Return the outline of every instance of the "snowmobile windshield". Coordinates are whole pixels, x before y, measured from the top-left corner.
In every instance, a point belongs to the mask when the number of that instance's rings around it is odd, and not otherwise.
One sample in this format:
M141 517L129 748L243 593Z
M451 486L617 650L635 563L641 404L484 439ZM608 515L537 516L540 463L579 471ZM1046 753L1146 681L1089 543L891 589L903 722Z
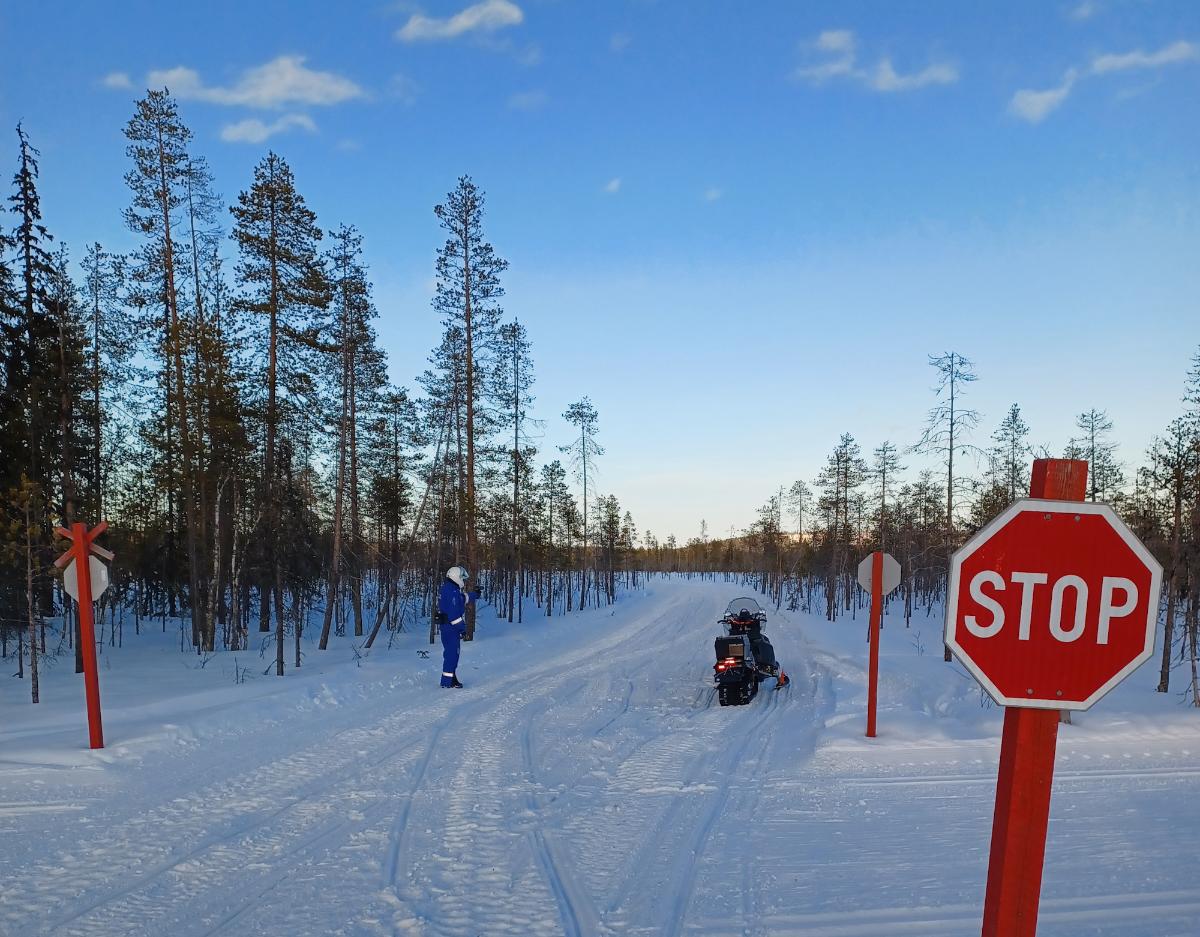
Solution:
M736 618L742 610L748 611L752 616L762 614L763 610L755 599L748 597L736 598L728 604L725 615Z

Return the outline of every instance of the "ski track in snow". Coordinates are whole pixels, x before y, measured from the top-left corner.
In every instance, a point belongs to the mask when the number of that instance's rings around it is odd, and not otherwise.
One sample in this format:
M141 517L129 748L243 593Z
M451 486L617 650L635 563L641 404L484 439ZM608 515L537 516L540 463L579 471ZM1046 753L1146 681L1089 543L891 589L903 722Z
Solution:
M708 683L716 618L738 587L720 582L664 582L543 656L501 647L463 691L440 691L431 665L428 689L395 681L349 706L309 710L266 733L235 728L175 753L150 755L120 791L92 771L55 771L45 800L28 792L0 805L0 935L264 935L669 937L889 937L978 933L998 751L996 738L887 738L889 712L881 710L881 745L858 738L860 714L842 697L862 684L862 660L815 644L802 614L771 613L767 630L793 682L778 692L768 680L748 707L718 707ZM1192 937L1200 932L1200 897L1189 872L1200 858L1200 828L1179 818L1200 789L1200 730L1131 730L1124 736L1063 732L1060 743L1041 916L1043 932L1058 937ZM882 694L918 693L920 677L896 675ZM466 666L487 647L485 633L464 652ZM576 618L528 626L571 630Z

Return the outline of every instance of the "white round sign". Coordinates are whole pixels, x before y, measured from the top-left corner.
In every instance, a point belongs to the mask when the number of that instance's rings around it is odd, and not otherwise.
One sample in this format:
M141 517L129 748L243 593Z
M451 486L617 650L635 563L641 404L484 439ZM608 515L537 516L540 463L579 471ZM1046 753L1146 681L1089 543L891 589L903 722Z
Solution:
M97 601L110 584L107 565L95 556L91 556L89 564L91 591L93 601ZM64 569L64 589L75 601L79 602L79 593L75 561L73 558Z

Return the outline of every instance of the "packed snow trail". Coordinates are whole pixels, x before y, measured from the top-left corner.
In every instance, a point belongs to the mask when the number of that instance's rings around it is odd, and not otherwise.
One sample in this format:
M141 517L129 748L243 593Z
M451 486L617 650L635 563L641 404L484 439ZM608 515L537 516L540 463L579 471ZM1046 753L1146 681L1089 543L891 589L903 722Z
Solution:
M1 933L8 935L410 934L415 935L805 935L809 937L882 937L977 933L994 791L998 714L980 709L972 687L939 661L910 651L885 657L879 741L861 740L862 622L824 623L798 613L770 614L766 629L794 682L777 693L768 681L750 706L718 708L709 685L716 620L738 587L720 582L659 582L609 609L517 626L481 624L480 639L464 648L462 692L437 688L437 661L397 655L339 668L274 702L222 697L192 725L167 724L121 743L121 719L110 720L113 749L52 768L47 746L77 744L51 732L24 756L31 728L0 729ZM1200 791L1200 733L1192 722L1131 719L1093 732L1087 722L1062 735L1047 863L1042 929L1058 937L1193 937L1200 932L1200 895L1191 879L1200 838L1191 805Z

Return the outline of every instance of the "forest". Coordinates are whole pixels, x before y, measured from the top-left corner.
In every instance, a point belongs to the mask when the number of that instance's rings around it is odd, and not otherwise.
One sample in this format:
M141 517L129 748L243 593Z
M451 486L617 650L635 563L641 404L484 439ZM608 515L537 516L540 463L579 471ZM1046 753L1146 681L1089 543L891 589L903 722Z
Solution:
M856 584L856 566L867 552L882 549L894 555L903 569L902 586L885 601L902 605L906 626L918 611L927 616L940 608L945 598L950 554L1010 504L1029 494L1032 459L1057 457L1087 461L1087 501L1109 503L1164 565L1164 581L1161 607L1162 639L1157 691L1170 693L1172 672L1183 666L1187 680L1176 688L1191 706L1200 705L1200 351L1182 380L1181 411L1156 435L1141 464L1130 469L1119 456L1114 424L1103 409L1090 409L1076 416L1076 434L1060 454L1034 444L1019 404L1013 403L981 446L981 414L963 402L977 376L973 362L955 352L930 356L935 400L919 439L903 447L885 440L867 455L851 434L843 434L814 481L797 480L769 498L747 530L724 539L709 539L707 531L683 544L649 538L639 552L638 568L657 572L703 574L733 571L775 599L776 607L822 612L829 621L862 609L868 597ZM909 456L925 457L932 466L906 477Z
M38 702L38 669L46 657L81 657L76 623L54 567L57 525L107 520L106 546L118 555L98 610L98 640L118 648L129 630L179 628L181 652L203 655L222 649L257 650L280 677L342 634L370 647L385 633L434 630L433 597L447 565L465 563L494 612L513 622L606 604L653 574L734 575L793 608L818 609L832 620L859 607L853 569L867 550L886 548L903 564L903 613L932 612L944 597L948 555L975 530L1028 491L1030 459L1052 453L1035 445L1017 402L990 432L969 402L976 366L957 351L931 355L934 400L918 439L880 442L867 454L849 432L838 440L818 477L782 486L744 529L680 541L639 530L616 496L597 489L601 419L584 386L562 414L576 435L544 451L534 430L534 354L527 328L503 310L505 260L487 239L484 191L464 175L433 210L445 240L431 248L436 284L431 313L443 324L442 338L411 387L393 386L374 325L378 315L359 231L350 224L327 230L307 204L286 158L268 151L227 206L171 94L164 88L138 99L125 127L128 201L120 219L140 245L130 253L112 252L99 239L71 255L40 208L38 148L20 125L15 129L15 172L0 229L0 321L4 351L0 395L0 655ZM1200 707L1200 361L1180 377L1181 403L1135 467L1119 453L1115 428L1103 408L1083 412L1064 457L1088 460L1090 500L1111 502L1166 567L1159 691L1175 690Z
M324 650L332 634L352 634L370 647L382 629L424 627L444 568L464 561L499 614L519 619L535 610L546 617L616 598L618 558L633 549L637 531L616 497L594 490L600 416L585 395L563 413L577 433L541 464L528 429L534 367L526 328L502 312L504 261L485 238L485 193L464 176L433 211L446 239L436 251L433 308L445 330L413 392L391 385L372 321L378 316L358 230L348 224L326 232L306 203L287 161L273 151L264 156L233 205L225 206L170 93L149 90L126 124L129 200L122 219L141 244L132 254L114 254L97 241L85 247L76 281L67 246L56 242L38 199L39 150L18 126L16 170L0 247L0 302L4 355L0 440L4 516L0 589L0 652L30 684L37 702L38 656L79 652L78 637L54 567L56 525L107 520L105 543L119 556L99 607L100 639L119 646L125 630L180 623L181 649L202 654L218 649L269 648L277 674L302 663L302 638L312 615Z

